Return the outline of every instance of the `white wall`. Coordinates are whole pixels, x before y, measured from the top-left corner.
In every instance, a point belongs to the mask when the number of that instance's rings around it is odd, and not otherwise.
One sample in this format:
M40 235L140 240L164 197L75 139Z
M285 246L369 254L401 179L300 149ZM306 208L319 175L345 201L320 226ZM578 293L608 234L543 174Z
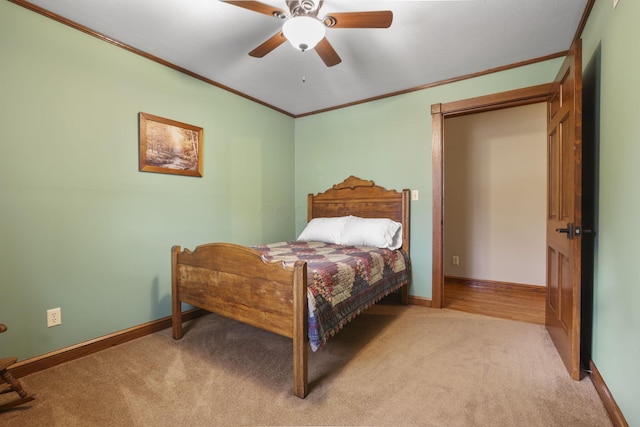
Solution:
M445 200L444 266L445 275L475 279L537 285L545 285L546 192L546 103L530 105L452 118L445 121ZM451 260L454 255L460 256L460 265L454 266Z

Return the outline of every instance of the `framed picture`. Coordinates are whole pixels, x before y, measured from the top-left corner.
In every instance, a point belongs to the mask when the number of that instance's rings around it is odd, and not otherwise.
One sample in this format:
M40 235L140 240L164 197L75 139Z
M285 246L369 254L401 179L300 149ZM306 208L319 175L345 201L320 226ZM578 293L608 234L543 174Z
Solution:
M202 177L203 151L203 129L199 127L141 112L139 112L139 171Z

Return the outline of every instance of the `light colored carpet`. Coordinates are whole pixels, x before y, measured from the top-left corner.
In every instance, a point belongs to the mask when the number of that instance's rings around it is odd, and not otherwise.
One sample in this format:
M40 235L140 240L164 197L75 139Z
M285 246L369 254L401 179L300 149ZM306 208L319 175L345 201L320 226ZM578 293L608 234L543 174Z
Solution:
M216 426L282 425L407 426L611 426L603 405L588 377L578 382L570 379L543 326L487 317L444 309L378 305L360 316L329 341L325 348L309 356L310 395L304 400L292 396L291 341L285 338L211 314L187 323L185 338L173 341L170 329L22 378L23 385L38 397L28 408L0 414L0 426Z

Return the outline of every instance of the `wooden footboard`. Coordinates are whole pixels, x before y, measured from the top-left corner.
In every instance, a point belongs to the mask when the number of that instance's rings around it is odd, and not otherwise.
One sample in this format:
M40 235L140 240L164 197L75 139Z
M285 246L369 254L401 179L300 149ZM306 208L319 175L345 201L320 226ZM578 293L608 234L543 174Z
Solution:
M172 323L174 340L182 338L182 302L187 303L238 321L291 338L293 342L293 362L294 394L303 399L308 393L308 348L307 325L308 319L307 292L307 268L305 262L299 261L293 266L284 266L279 262L265 262L259 252L247 247L226 243L200 245L193 251L183 250L178 246L172 247Z

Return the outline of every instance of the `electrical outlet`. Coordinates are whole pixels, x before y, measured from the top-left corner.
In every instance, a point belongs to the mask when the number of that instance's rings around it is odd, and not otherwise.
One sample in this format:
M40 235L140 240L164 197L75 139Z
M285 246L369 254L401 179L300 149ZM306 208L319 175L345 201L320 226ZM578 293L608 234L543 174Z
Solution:
M452 265L457 266L459 266L460 260L459 256L453 256L452 259Z
M61 308L53 308L55 309L51 309L47 310L47 327L51 327L56 326L61 324Z
M414 201L418 201L419 199L419 190L412 190L411 193L411 200Z

